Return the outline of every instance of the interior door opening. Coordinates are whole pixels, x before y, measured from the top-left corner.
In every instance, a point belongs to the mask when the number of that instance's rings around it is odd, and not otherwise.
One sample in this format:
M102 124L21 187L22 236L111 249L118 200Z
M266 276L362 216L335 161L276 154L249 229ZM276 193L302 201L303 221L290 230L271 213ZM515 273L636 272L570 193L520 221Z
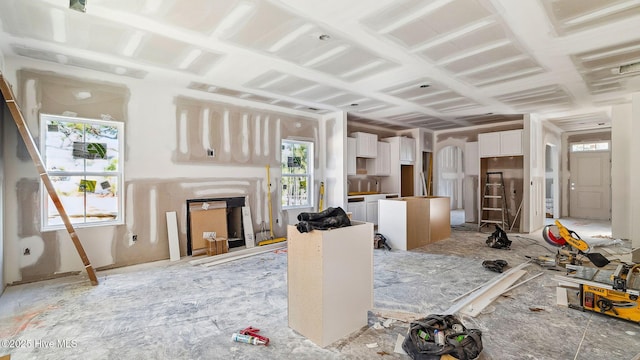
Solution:
M557 219L560 217L559 200L559 177L558 154L557 147L549 144L547 144L545 148L545 210L544 208L545 218L552 219Z
M414 196L414 165L401 165L401 197Z

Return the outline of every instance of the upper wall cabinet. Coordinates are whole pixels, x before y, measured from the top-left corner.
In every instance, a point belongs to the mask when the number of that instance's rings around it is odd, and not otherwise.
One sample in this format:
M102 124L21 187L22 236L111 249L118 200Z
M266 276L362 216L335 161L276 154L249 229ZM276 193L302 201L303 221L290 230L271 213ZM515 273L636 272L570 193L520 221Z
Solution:
M480 157L489 157L514 156L523 155L522 144L522 129L516 129L507 131L487 133L478 134L478 149Z
M400 162L415 162L415 139L406 137L400 137Z
M350 135L356 138L356 157L369 158L377 158L377 135L368 133L360 132L355 132Z
M367 173L368 175L383 176L389 176L391 167L390 144L386 142L377 142L377 157L374 159L366 159Z
M356 140L355 138L347 137L347 175L356 175L356 167L357 169L356 160Z

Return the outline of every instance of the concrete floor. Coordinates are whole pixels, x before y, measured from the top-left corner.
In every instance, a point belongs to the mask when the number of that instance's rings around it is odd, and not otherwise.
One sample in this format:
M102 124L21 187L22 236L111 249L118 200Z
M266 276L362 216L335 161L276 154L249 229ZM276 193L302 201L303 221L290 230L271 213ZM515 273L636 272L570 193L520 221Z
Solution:
M100 286L90 286L85 274L34 283L8 287L0 300L0 356L9 353L13 359L410 359L393 351L397 335L406 334L408 323L396 321L387 328L375 329L372 324L384 320L370 313L368 327L322 349L287 327L286 251L274 251L210 267L190 265L188 257L174 263L166 261L99 272ZM581 312L556 305L555 282L552 278L560 273L531 264L522 280L541 272L545 273L496 300L477 317L459 317L466 326L482 330L484 350L478 359L631 359L640 352L639 329L637 324L590 312ZM549 254L554 251L536 234L510 234L512 250L491 249L484 244L489 231L478 233L473 223L454 226L452 237L411 252L374 250L374 306L379 309L396 310L420 314L439 314L452 306L452 299L499 275L481 267L482 260L505 259L512 267L527 261L525 257ZM562 222L584 238L610 236L608 224L567 219ZM268 347L231 342L231 334L250 325L258 328L272 340ZM629 250L627 241L610 252L623 253ZM366 346L377 343L373 349Z

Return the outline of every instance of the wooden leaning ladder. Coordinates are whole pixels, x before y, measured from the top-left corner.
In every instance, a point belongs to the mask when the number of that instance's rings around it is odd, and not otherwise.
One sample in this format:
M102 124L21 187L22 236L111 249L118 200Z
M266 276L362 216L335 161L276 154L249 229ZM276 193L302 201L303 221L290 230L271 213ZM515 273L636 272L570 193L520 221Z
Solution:
M57 209L82 261L83 261L86 270L92 285L98 285L98 280L95 272L86 254L78 236L70 220L47 172L34 140L26 124L26 122L12 92L10 84L5 80L4 76L0 72L0 88L5 101L17 126L19 132L34 163L44 185L49 195Z

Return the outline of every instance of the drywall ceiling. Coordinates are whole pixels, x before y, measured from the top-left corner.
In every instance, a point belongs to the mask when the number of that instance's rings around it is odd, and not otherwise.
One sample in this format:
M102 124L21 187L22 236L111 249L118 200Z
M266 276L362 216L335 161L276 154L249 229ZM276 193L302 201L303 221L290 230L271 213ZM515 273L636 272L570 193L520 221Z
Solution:
M69 9L69 0L4 0L0 2L0 47L6 57L17 56L110 73L118 76L167 81L178 87L256 101L318 114L345 109L353 120L398 129L420 127L435 131L519 119L523 113L536 113L565 130L610 127L610 105L628 102L632 92L640 91L640 72L617 74L619 67L640 61L640 0L322 0L87 0L86 13Z

